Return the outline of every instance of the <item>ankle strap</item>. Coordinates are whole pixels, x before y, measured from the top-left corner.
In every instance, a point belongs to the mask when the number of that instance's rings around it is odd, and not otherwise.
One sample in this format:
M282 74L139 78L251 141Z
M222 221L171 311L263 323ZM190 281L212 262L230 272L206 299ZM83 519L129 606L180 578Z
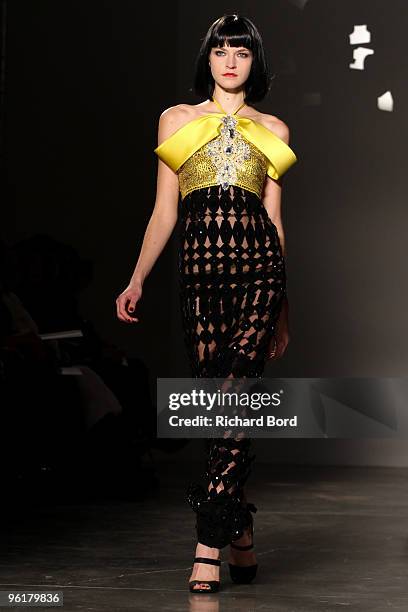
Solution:
M254 546L254 544L252 544L244 546L238 545L231 542L230 545L233 548L238 550L245 551L252 549Z
M221 560L219 559L214 559L202 557L195 557L194 562L201 563L205 563L220 566L221 564Z

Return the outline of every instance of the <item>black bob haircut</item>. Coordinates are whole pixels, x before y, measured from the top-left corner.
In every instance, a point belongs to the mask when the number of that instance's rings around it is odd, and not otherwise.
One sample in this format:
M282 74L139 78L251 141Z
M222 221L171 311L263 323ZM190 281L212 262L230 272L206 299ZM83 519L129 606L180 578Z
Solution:
M269 91L272 79L269 75L262 39L256 27L248 18L234 14L222 16L212 24L203 40L195 65L194 91L198 96L212 99L215 84L209 64L209 56L212 48L227 45L234 47L244 47L252 50L253 58L250 73L246 82L244 98L247 103L254 103L262 100Z

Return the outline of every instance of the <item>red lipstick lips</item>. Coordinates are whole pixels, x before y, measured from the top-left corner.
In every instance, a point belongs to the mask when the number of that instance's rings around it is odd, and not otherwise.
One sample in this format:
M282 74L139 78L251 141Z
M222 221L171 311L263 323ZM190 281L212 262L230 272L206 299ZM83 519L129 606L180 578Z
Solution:
M225 73L221 76L228 76L235 77L238 76L234 73Z

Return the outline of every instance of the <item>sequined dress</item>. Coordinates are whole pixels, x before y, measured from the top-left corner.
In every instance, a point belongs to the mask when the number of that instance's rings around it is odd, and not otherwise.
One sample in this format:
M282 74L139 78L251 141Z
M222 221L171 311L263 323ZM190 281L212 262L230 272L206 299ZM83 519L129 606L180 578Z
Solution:
M217 101L213 98L222 113L212 113L191 121L156 148L155 152L178 174L181 198L181 224L178 256L179 290L185 344L193 377L241 378L260 377L263 372L269 344L272 338L286 288L285 263L276 227L270 219L261 199L264 182L267 175L277 180L297 159L291 148L261 124L237 114L244 104L232 114L225 113ZM187 501L196 513L198 541L209 546L220 548L241 537L250 520L249 512L257 512L257 507L244 501L243 488L255 456L250 454L251 439L215 438L207 440L206 468L202 484L191 482L187 491Z

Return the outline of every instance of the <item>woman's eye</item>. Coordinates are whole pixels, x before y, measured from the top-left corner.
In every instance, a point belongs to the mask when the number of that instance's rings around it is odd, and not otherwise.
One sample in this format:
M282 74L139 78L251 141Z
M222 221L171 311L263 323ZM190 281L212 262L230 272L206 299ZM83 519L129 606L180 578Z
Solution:
M248 57L248 53L244 52L239 52L238 55L240 55L244 57ZM215 54L217 55L221 53L222 54L226 53L222 51L216 51Z

